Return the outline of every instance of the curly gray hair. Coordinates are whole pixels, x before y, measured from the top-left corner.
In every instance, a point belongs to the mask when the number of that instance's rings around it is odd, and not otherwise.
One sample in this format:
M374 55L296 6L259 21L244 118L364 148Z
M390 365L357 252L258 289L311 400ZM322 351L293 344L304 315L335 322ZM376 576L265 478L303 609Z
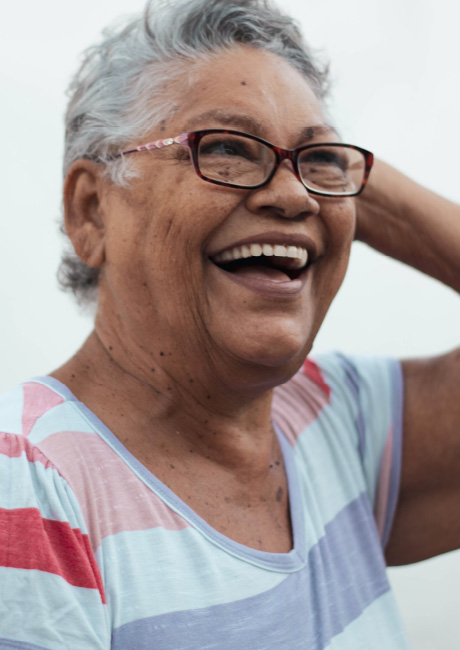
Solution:
M89 158L104 164L107 176L115 185L126 186L135 174L129 158L110 158L127 143L140 137L167 116L177 98L170 98L165 87L211 56L239 44L245 44L271 52L287 60L306 77L319 99L323 102L327 89L327 67L317 64L297 25L289 16L284 15L268 0L149 0L143 15L121 28L104 31L101 42L87 50L82 64L70 85L68 92L70 99L66 115L66 131L64 161L64 176L74 161L80 158ZM74 293L80 305L96 300L99 271L84 264L72 250L64 254L58 274L61 287Z

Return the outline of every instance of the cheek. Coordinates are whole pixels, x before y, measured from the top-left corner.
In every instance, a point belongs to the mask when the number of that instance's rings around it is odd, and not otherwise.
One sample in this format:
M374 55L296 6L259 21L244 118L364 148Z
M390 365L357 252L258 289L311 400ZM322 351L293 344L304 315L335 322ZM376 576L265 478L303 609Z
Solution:
M328 232L328 236L331 247L339 254L342 253L348 257L351 245L353 241L354 237L356 221L356 212L354 199L350 197L339 200L331 199L335 202L329 205L324 217L324 221Z
M322 211L323 223L326 230L327 252L324 262L320 264L321 278L318 285L319 296L327 308L339 289L346 274L352 244L354 237L356 213L353 199L349 198L329 204Z

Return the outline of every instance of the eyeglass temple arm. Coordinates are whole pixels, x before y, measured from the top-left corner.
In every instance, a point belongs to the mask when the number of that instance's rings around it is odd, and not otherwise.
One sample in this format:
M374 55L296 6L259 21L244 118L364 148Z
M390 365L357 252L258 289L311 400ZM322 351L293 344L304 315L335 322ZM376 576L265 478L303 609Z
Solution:
M184 146L188 146L188 133L183 133L174 138L162 139L138 146L138 147L128 150L123 151L116 155L116 157L127 154L137 152L151 150L156 149L160 149L173 144L179 144Z

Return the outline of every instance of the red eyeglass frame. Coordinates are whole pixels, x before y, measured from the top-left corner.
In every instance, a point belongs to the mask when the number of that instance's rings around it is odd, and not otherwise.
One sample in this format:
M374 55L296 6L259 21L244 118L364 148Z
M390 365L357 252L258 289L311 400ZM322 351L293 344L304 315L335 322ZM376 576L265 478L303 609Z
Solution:
M370 151L349 143L325 142L308 144L292 149L283 149L257 136L236 130L220 129L206 129L197 131L183 133L173 138L160 139L140 146L117 153L112 158L120 157L127 154L163 148L175 144L183 145L189 150L195 173L204 181L219 185L243 189L257 189L267 184L272 179L281 163L285 160L289 160L296 177L310 193L322 196L335 197L346 197L359 195L365 189L374 160L374 155ZM256 141L270 148L275 154L276 159L272 171L264 181L258 184L249 186L236 184L207 177L200 170L198 158L198 147L201 140L205 135L218 133L241 136ZM303 180L299 173L297 163L299 154L305 150L324 147L331 146L352 149L362 153L365 162L365 166L362 184L359 189L352 192L332 193L309 187Z

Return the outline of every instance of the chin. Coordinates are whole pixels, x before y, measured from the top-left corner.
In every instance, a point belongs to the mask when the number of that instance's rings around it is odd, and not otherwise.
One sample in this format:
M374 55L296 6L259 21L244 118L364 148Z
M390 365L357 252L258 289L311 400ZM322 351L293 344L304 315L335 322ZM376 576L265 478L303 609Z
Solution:
M266 340L260 338L251 345L242 350L239 356L248 363L256 365L265 372L272 372L274 378L281 375L282 379L276 383L283 383L295 374L304 361L312 346L310 342L304 337L287 337L285 331L282 336L277 337Z
M245 384L265 385L269 388L288 381L299 369L311 349L316 330L307 318L300 319L284 318L274 320L269 318L263 319L259 316L244 328L242 318L238 328L227 328L223 331L215 332L214 345L220 341L219 349L224 353L223 359L230 357L236 363L234 367L236 372L232 379ZM224 362L226 368L228 363Z

